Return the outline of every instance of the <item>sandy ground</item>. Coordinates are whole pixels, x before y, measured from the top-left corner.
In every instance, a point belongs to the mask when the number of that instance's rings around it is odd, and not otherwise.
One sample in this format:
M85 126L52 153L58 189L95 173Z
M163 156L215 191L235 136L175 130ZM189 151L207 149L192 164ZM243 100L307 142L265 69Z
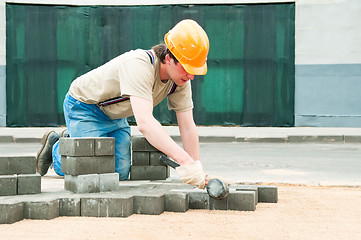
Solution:
M258 203L256 211L252 212L193 210L183 213L174 213L166 212L158 216L140 215L133 215L127 218L108 218L62 217L51 220L25 220L9 225L0 225L0 238L6 240L17 239L21 240L62 239L190 239L278 239L328 239L343 239L352 240L361 239L361 188L298 186L280 185L279 190L279 203Z

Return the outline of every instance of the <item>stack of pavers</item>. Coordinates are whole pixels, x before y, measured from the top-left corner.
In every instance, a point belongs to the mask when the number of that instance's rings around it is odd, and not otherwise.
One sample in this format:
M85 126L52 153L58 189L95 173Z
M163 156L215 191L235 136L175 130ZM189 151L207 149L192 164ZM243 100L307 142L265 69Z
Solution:
M107 137L89 138L81 137L83 138L60 138L59 143L59 151L62 161L61 170L64 174L64 189L76 193L89 193L111 191L115 191L119 189L119 174L115 172L115 142L114 138Z
M41 179L40 175L36 173L36 157L20 156L0 156L0 196L22 195L27 194L36 194L41 192Z
M151 145L144 137L138 136L134 136L136 137L132 137L132 163L130 175L130 180L163 180L167 179L170 175L170 170L168 166L162 163L159 159L163 153L158 150Z
M0 196L7 196L9 197L1 197L3 201L0 203L0 223L10 223L18 221L24 218L24 214L28 214L29 207L25 209L23 203L17 199L21 197L14 198L9 196L19 195L39 194L41 191L41 176L36 173L36 158L33 156L0 156Z

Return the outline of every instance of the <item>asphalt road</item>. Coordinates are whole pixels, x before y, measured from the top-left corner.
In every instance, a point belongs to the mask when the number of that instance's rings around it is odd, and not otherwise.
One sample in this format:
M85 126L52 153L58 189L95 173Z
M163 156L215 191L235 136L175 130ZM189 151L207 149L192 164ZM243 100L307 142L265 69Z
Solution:
M254 182L263 182L290 183L320 185L361 185L361 144L333 144L305 143L301 144L287 143L229 143L219 144L201 144L201 159L203 160L205 171L214 174L222 175L235 181Z
M252 183L258 182L275 183L307 184L314 185L332 185L361 186L361 144L355 144L331 143L327 144L315 143L205 143L201 143L201 158L205 171L210 174L227 178L233 181ZM35 156L40 147L40 143L0 143L0 156L13 155L30 155ZM175 171L171 170L171 176L176 178Z

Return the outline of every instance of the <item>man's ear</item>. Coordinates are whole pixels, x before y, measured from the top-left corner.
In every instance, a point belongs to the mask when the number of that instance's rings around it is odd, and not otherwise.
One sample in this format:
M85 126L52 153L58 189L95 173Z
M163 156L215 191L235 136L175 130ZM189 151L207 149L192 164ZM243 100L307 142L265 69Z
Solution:
M165 63L168 64L170 63L171 59L171 58L168 53L165 57Z

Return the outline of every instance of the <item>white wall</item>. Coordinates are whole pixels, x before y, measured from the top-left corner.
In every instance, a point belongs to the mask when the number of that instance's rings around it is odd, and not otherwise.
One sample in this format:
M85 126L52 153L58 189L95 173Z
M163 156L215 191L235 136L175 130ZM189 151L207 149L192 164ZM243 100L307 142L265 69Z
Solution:
M295 44L295 64L338 64L361 63L361 0L296 0Z
M0 0L0 127L6 125L6 73L5 69L6 61L6 20L5 2L4 0Z
M295 122L295 126L346 127L361 127L361 29L361 0L296 0L295 42Z

